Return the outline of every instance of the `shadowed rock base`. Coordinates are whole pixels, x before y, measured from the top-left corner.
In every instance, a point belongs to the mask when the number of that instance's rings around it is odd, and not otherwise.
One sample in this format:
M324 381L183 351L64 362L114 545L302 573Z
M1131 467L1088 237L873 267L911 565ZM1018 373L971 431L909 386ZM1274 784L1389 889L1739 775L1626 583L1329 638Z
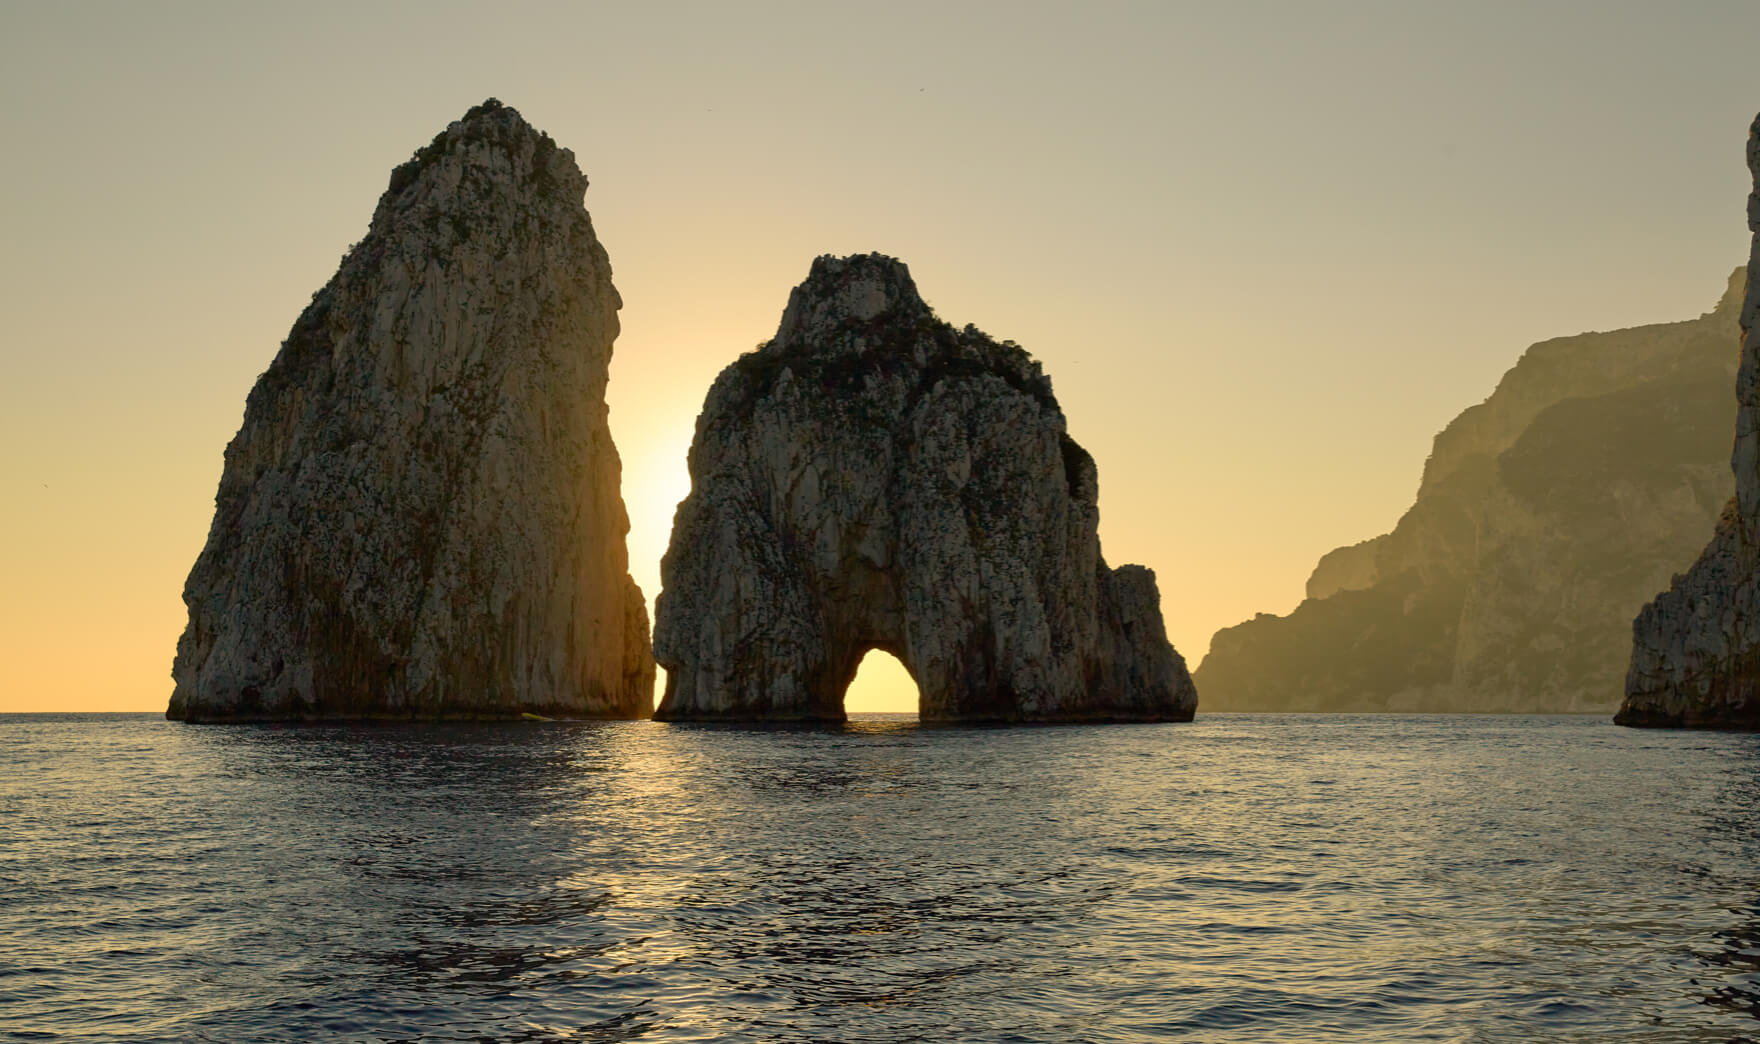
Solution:
M1069 436L1049 381L1026 352L968 326L961 332L938 320L919 297L904 265L888 257L818 258L806 282L793 292L775 339L726 368L709 392L690 453L692 493L678 509L657 604L655 653L669 675L657 719L716 721L842 721L844 693L865 653L877 647L897 657L918 684L920 719L927 722L1073 722L1190 720L1198 699L1183 661L1167 642L1153 573L1139 565L1109 569L1099 555L1096 465Z
M1725 510L1711 544L1686 574L1676 576L1671 587L1642 609L1633 626L1634 641L1624 701L1613 721L1628 726L1760 730L1760 572L1760 556L1753 541L1746 536L1736 499Z

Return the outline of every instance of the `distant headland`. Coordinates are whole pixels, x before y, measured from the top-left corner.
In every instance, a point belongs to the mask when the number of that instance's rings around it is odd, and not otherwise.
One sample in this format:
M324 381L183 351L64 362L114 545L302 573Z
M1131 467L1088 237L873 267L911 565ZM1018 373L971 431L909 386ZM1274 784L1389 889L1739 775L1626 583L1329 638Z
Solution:
M1610 713L1618 702L1634 614L1701 546L1731 490L1728 454L1740 305L1747 271L1737 268L1713 310L1692 320L1550 339L1528 348L1485 401L1459 414L1435 439L1413 504L1389 533L1330 552L1315 564L1302 603L1286 616L1263 615L1218 632L1196 675L1208 709L1267 711Z

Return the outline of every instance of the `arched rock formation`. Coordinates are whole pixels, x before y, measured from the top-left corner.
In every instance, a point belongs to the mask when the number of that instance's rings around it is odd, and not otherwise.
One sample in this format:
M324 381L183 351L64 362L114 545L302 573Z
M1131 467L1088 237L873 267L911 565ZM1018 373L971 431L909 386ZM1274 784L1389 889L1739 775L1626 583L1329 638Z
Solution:
M690 453L692 493L678 508L657 605L655 651L669 678L657 717L666 720L842 720L842 697L865 652L878 647L899 658L919 684L921 717L929 721L1189 720L1197 700L1187 669L1165 636L1154 575L1140 565L1109 569L1099 554L1096 465L1068 435L1049 380L1023 349L939 321L919 297L905 265L889 257L819 258L791 297L775 339L725 368L708 394Z

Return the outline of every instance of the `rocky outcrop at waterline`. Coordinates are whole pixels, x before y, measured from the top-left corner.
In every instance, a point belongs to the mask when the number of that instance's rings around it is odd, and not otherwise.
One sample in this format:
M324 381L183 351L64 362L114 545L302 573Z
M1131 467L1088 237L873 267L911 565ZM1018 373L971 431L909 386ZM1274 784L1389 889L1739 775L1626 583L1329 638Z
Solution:
M1738 268L1716 308L1699 319L1555 339L1531 346L1486 401L1460 414L1436 439L1414 504L1390 533L1327 554L1314 569L1304 601L1286 617L1264 615L1218 632L1195 676L1209 709L1279 711L1524 712L1609 712L1617 702L1631 641L1631 619L1641 605L1701 548L1731 488L1727 459L1734 405L1728 391L1737 358L1737 320L1746 273Z
M656 608L655 651L668 676L658 719L842 720L842 697L864 654L875 647L896 655L919 685L921 718L931 721L1189 720L1197 698L1183 661L1166 640L1154 575L1140 565L1108 569L1099 552L1096 464L1068 434L1048 377L1022 348L939 321L919 297L904 264L888 257L819 258L791 297L776 337L726 368L709 391L690 452L691 494L678 508Z
M604 393L620 301L582 199L587 183L572 155L493 99L466 114L393 172L366 234L313 299L248 397L242 428L226 450L211 531L184 589L189 618L177 650L169 718L188 720L481 717L518 715L644 717L651 709L654 671L642 596L628 574L619 459L610 437Z
M1718 519L1712 539L1686 573L1674 577L1668 589L1644 607L1634 621L1624 700L1614 720L1621 725L1760 729L1760 321L1760 289L1754 278L1760 258L1760 120L1758 116L1747 137L1747 160L1755 186L1746 209L1753 243L1740 312L1741 355L1735 387L1734 445L1729 460L1736 490Z

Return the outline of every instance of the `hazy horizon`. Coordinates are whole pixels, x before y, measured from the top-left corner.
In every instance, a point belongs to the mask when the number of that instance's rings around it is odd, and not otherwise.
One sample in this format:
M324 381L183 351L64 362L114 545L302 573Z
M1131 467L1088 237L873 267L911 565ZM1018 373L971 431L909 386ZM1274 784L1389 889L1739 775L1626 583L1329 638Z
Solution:
M1104 555L1157 570L1171 640L1194 668L1216 629L1294 607L1320 554L1386 532L1410 503L1434 433L1489 392L1530 343L1557 336L1687 319L1709 310L1747 251L1742 140L1760 102L1760 73L1744 50L1760 24L1753 4L1486 4L1457 10L1268 4L957 7L902 3L875 12L802 6L519 7L511 16L458 4L278 9L14 6L0 12L0 78L15 101L0 118L14 156L0 192L0 267L11 324L0 391L4 539L0 541L0 710L163 710L188 571L206 536L224 446L238 428L246 393L345 249L360 238L391 169L476 102L497 96L574 153L593 183L585 198L624 301L607 399L623 467L632 572L652 605L694 419L718 370L773 333L787 296L817 254L880 251L903 259L942 318L1021 343L1049 372L1075 437L1098 462ZM915 709L896 666L851 700L851 710Z

